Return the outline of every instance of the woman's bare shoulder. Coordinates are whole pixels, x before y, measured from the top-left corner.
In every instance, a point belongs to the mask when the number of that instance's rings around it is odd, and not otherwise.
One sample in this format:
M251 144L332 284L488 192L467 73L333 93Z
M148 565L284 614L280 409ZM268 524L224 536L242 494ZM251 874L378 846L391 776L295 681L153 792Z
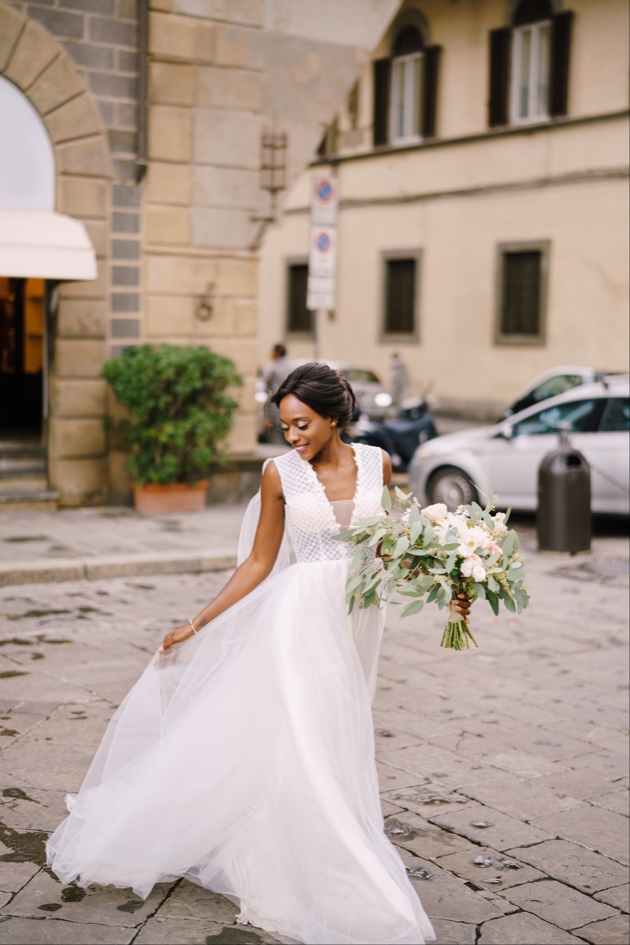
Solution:
M263 471L261 487L262 493L271 496L282 497L282 483L280 474L275 462L272 460L265 464Z

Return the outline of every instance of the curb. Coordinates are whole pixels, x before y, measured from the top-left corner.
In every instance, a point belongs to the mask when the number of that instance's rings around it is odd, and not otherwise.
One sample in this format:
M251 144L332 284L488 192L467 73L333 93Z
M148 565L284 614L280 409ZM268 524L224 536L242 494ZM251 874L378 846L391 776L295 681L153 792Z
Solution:
M157 574L194 573L231 569L237 566L237 550L221 550L209 549L205 551L138 555L97 556L85 559L59 558L52 561L48 559L33 559L18 563L0 562L0 587L21 584L106 579L111 578Z

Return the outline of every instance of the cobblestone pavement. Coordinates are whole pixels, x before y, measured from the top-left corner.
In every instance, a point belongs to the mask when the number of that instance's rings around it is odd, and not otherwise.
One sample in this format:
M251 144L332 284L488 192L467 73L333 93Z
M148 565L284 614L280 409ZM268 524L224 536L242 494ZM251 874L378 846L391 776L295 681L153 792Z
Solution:
M505 613L497 620L481 601L472 613L479 650L457 653L440 650L442 615L430 609L402 624L392 611L383 647L374 718L386 831L397 846L436 929L439 944L628 943L627 542L623 537L600 537L590 557L533 556L531 562L532 606L520 619ZM77 790L112 712L139 675L164 632L194 613L224 583L225 572L12 586L0 589L0 656L2 764L0 850L0 943L135 943L139 945L273 942L264 931L236 926L233 904L186 882L158 886L145 903L127 890L63 886L42 866L45 837L64 818L64 794ZM533 533L523 528L525 544L533 547Z

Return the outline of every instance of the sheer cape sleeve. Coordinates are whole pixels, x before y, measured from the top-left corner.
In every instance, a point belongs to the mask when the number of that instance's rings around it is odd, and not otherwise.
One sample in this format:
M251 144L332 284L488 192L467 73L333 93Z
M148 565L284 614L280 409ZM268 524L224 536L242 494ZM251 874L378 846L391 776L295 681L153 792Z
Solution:
M237 563L239 567L249 556L252 550L260 517L261 503L261 493L259 489L255 496L249 501L243 520L239 538L237 558ZM270 576L274 575L283 570L295 562L295 557L285 523L284 535L278 555ZM269 463L274 460L268 459L263 466L263 472Z

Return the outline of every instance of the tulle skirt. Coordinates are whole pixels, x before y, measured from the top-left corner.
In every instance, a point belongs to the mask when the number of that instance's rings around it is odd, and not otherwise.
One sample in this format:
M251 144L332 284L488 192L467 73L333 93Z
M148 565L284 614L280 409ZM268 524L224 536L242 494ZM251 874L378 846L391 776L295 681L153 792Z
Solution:
M370 705L384 615L374 607L348 618L344 602L347 560L292 565L277 573L191 639L154 658L114 716L78 796L69 799L70 815L49 839L48 862L61 881L129 887L145 898L155 883L184 877L240 903L240 922L251 922L287 942L331 944L423 943L435 936L395 849L384 835L378 792Z

